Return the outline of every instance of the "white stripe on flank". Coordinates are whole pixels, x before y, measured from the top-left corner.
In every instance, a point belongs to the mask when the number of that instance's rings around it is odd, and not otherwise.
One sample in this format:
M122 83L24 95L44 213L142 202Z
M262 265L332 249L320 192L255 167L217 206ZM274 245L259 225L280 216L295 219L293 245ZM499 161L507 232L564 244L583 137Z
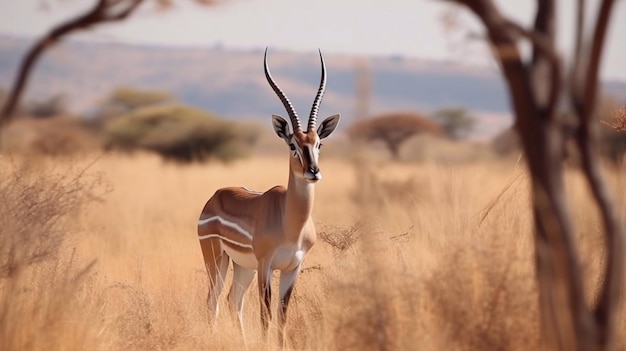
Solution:
M245 187L240 187L243 189L248 192L254 194L261 195L264 193L262 192L253 190L249 188Z
M252 249L252 245L244 244L238 242L231 239L229 239L218 234L207 234L209 235L199 236L198 237L199 240L202 240L210 238L214 238L216 237L233 244L242 247Z
M219 216L215 216L199 220L198 223L199 226L204 225L210 222L215 220L219 221L222 225L229 227L233 229L247 237L248 239L252 240L252 235L238 224L224 219Z

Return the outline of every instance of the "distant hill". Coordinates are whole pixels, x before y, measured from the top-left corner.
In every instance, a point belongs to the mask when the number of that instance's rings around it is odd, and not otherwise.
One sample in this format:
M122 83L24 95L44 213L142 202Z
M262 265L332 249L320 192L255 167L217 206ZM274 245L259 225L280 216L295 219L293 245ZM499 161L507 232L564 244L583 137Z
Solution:
M115 87L124 86L154 89L170 92L182 102L207 109L225 117L237 119L253 119L268 118L272 113L285 114L284 109L267 84L263 72L263 52L259 50L244 51L219 48L174 48L124 45L120 44L67 41L47 53L32 78L26 97L45 97L59 92L66 95L73 111L88 112ZM489 123L480 133L490 134L509 122L508 98L500 75L494 70L391 56L367 58L372 84L371 112L376 113L389 110L415 110L426 112L451 105L467 107ZM273 76L295 105L300 116L307 116L319 82L320 67L318 55L278 51L270 49L268 57ZM328 115L339 112L347 119L352 119L355 107L355 62L364 58L326 54L325 58L328 71L328 89L319 115ZM0 36L0 87L9 88L18 63L30 42L28 39ZM607 92L626 99L626 82L607 82L604 87Z

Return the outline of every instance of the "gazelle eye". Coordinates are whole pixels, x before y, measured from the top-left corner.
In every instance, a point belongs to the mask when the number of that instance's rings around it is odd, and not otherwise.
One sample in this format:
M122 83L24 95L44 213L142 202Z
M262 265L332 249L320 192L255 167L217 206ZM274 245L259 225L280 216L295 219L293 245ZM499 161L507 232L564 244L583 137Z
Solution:
M295 151L296 149L294 144L289 144L290 149L291 151Z
M322 149L320 148L324 145L321 143L318 144L318 149Z

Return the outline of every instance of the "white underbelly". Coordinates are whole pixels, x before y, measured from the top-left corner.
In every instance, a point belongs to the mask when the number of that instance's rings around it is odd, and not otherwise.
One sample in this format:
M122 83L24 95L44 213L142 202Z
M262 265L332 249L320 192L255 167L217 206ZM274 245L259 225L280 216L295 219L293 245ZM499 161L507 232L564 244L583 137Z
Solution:
M243 267L250 269L256 270L258 267L258 263L254 254L252 251L245 253L240 252L232 249L225 245L223 245L224 251L234 262Z
M299 248L286 248L284 247L277 250L272 258L272 268L282 270L291 270L297 268L301 264L306 252Z

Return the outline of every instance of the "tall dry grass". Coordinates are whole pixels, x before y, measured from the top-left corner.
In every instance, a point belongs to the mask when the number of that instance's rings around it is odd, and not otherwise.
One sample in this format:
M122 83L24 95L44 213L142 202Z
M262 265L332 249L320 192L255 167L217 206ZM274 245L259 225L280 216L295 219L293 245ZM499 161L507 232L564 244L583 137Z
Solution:
M75 251L70 249L73 241L83 240L75 235L78 229L75 222L86 202L98 195L96 189L101 183L96 174L85 175L85 169L67 165L60 167L42 164L35 165L28 160L1 159L0 167L0 350L60 349L80 350L91 345L90 336L94 331L88 325L87 316L81 316L73 307L80 307L79 300L80 293L89 286L85 284L94 263L77 263Z
M304 269L295 288L288 323L288 341L290 349L305 350L506 350L546 349L541 344L534 273L527 177L521 164L493 161L480 164L392 164L382 161L356 166L346 159L325 157L321 162L324 179L317 187L314 213L320 239L305 261ZM227 312L221 313L215 330L210 332L205 308L207 281L194 227L203 204L217 188L234 184L262 190L287 181L287 158L260 156L227 165L215 164L180 167L149 156L122 158L113 156L100 158L85 174L104 174L106 194L86 207L68 207L59 217L71 221L60 223L68 232L52 259L39 263L18 290L0 279L0 303L19 307L0 327L0 336L29 341L0 345L1 350L45 349L136 350L237 350L245 347L237 326ZM568 195L574 200L572 210L582 243L583 263L589 286L589 302L593 302L597 275L603 264L598 220L579 175L572 171L568 179ZM268 341L261 339L258 298L254 282L246 297L244 317L248 349L276 349L275 326ZM624 199L623 170L611 170L611 181L618 191L616 197ZM24 223L24 231L38 233L37 223ZM28 208L20 208L13 216L28 218ZM37 317L18 311L39 311ZM626 349L624 335L618 347Z

